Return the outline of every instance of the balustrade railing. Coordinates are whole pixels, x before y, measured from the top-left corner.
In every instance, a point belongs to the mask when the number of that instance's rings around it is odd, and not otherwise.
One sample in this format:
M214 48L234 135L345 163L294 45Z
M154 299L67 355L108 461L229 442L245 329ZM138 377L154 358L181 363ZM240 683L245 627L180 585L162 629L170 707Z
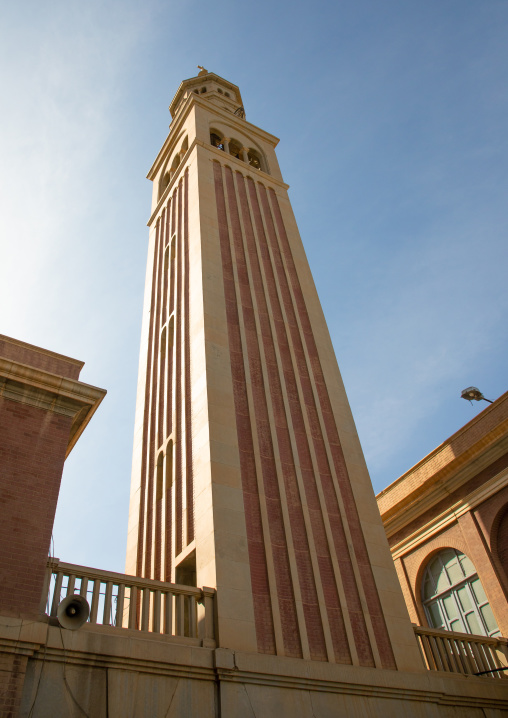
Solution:
M207 647L214 647L214 602L215 590L211 588L202 589L184 585L168 583L61 562L57 559L49 559L44 596L44 605L47 613L52 617L56 617L59 604L68 595L79 594L88 601L90 608L89 623L192 639Z
M508 668L508 642L506 638L493 638L434 629L418 626L413 626L424 663L429 670L441 671L508 679L508 670L502 670Z

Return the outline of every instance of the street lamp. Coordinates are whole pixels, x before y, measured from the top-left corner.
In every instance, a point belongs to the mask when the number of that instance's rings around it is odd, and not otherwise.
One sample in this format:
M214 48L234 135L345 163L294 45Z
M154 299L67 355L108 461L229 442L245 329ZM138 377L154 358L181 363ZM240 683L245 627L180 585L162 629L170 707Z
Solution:
M491 404L494 402L485 398L478 388L474 387L469 387L464 389L461 394L461 398L468 400L472 403L473 400L477 401L484 400Z

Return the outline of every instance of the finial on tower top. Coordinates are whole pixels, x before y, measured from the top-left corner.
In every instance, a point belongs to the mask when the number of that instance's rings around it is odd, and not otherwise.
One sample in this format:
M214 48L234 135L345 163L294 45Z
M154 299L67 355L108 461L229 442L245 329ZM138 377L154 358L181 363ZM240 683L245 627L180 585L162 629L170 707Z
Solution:
M198 76L205 75L203 74L208 74L208 71L202 66L198 65L197 67L200 71L198 74Z

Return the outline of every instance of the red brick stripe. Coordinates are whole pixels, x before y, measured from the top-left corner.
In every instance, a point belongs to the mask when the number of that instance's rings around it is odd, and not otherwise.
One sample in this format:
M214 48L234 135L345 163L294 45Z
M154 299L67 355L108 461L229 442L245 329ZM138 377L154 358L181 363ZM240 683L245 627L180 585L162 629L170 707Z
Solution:
M270 388L264 386L261 358L252 299L252 290L249 281L236 197L234 189L233 174L230 168L226 167L225 172L229 210L238 280L240 291L241 309L245 331L258 442L267 510L281 618L285 655L301 658L302 654L287 544L285 535L283 518L267 402L266 390Z
M278 300L273 270L267 248L259 205L252 180L248 180L249 191L256 228L258 234L270 299L272 315L276 326L276 337L272 336L268 315L269 311L263 290L261 273L246 193L245 181L241 175L237 173L237 179L252 273L257 302L260 325L262 334L279 450L297 566L307 633L311 658L317 660L326 660L327 656L323 629L319 607L301 501L298 486L288 426L282 395L282 389L275 352L275 342L277 340L284 370L292 374L286 334Z
M255 465L253 440L249 412L243 360L243 353L240 334L238 308L234 283L233 262L230 245L221 165L214 162L214 179L223 275L223 279L235 408L247 534L256 631L258 650L262 653L275 654L275 640L265 551Z

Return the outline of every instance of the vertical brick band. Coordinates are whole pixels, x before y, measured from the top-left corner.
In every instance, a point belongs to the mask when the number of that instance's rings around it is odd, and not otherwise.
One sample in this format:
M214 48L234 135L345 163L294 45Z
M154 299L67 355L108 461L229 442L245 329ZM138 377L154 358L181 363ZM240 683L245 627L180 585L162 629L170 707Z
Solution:
M261 652L274 652L274 616L270 608L270 591L275 589L285 656L300 656L305 642L312 659L373 666L380 661L385 668L395 668L395 664L340 443L310 321L276 195L261 184L214 161L214 177L231 366L238 437L258 647ZM268 545L273 559L276 586L271 588L266 552ZM263 528L259 489L261 481L269 528ZM304 634L295 610L296 594L300 597L304 619ZM296 575L291 568L291 561L295 561Z
M263 653L275 654L275 637L262 524L258 486L254 458L254 446L247 394L246 378L244 369L243 352L239 324L239 311L234 283L233 264L230 243L221 165L213 164L219 232L227 323L235 409L246 524L258 650Z

